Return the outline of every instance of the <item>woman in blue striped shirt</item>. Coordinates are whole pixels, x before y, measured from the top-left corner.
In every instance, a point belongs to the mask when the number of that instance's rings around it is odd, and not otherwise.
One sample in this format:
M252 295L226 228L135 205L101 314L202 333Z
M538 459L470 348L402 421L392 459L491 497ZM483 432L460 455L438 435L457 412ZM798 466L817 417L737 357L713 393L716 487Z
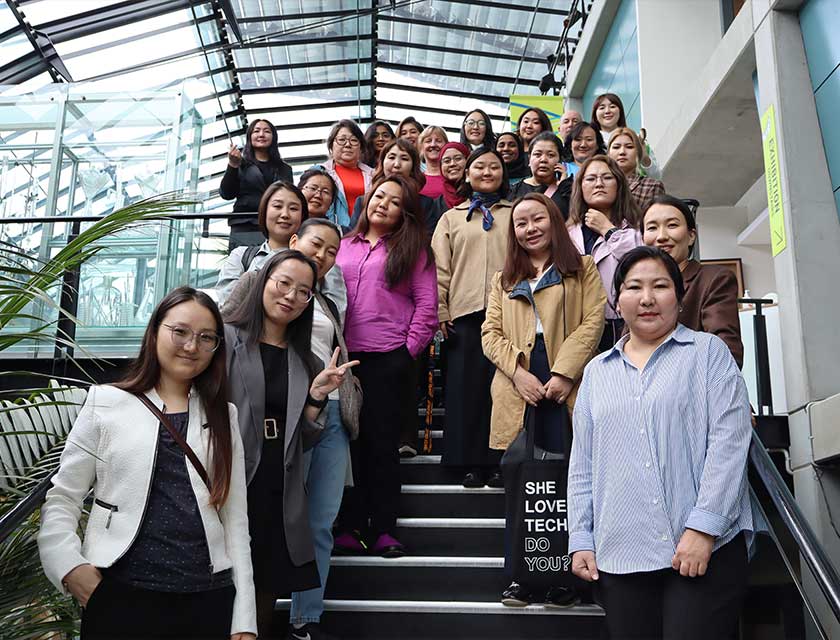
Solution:
M745 463L751 438L750 408L745 384L727 345L715 335L690 330L677 322L684 286L678 265L668 254L654 247L639 247L627 253L617 267L613 282L618 311L626 322L630 333L586 367L575 406L573 442L568 483L570 552L573 572L586 581L597 581L599 598L607 613L607 625L611 638L678 638L682 640L733 638L747 581L747 546L754 534Z

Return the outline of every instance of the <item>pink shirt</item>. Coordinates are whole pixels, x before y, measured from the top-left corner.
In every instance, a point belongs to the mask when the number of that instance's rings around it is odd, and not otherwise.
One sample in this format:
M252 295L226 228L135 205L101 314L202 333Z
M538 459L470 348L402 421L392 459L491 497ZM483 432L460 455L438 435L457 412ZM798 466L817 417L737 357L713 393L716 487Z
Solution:
M420 191L420 195L424 195L434 199L437 198L443 194L444 190L443 175L425 175L426 181L424 188Z
M426 263L426 256L422 255L410 276L391 289L387 286L385 274L387 255L386 238L379 239L374 247L360 234L343 238L336 262L343 272L347 290L347 307L344 334L349 351L374 352L388 352L405 345L414 359L428 345L438 327L436 270L433 262Z

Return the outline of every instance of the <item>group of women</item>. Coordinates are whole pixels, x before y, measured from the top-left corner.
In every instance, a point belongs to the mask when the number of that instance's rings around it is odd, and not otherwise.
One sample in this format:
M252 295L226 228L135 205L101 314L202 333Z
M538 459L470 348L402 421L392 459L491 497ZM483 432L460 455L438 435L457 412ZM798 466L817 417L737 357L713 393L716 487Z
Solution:
M416 453L415 388L418 363L438 330L446 346L444 464L461 471L464 487L504 486L499 460L532 413L537 446L569 461L570 550L576 575L597 583L612 637L727 637L737 618L752 522L744 470L750 425L749 404L738 369L742 358L734 275L691 258L698 234L692 209L664 192L646 143L626 125L621 99L608 93L596 99L590 124L573 111L563 115L561 140L541 109L528 109L514 132L495 136L490 118L480 109L465 114L459 141L449 141L445 130L406 117L395 130L378 120L364 132L350 120L337 121L327 139L328 160L303 172L296 184L275 172L276 132L264 119L251 123L244 152L232 147L222 195L237 195L236 211L255 211L259 241L232 241L213 298L183 286L162 299L150 321L135 367L122 382L92 388L70 436L42 513L40 548L46 575L84 606L82 637L269 637L276 597L293 593L288 638L325 638L319 626L332 550L397 557L407 552L395 533L400 494L399 455ZM513 582L503 595L505 604L571 606L579 599L572 589L553 589L542 595ZM83 541L76 533L84 501L92 487L94 498ZM644 634L638 624L638 607L646 611Z

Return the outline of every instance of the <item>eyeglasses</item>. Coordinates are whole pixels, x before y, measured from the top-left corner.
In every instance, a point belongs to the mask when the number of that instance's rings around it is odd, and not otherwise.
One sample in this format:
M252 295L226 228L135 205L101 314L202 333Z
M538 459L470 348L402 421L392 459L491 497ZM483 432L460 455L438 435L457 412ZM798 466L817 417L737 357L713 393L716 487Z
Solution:
M469 127L477 127L482 128L486 127L486 122L483 120L479 120L469 119L465 121L465 125Z
M440 161L441 166L447 166L451 164L460 163L464 162L465 160L463 156L457 157L448 156Z
M354 137L344 137L342 138L336 138L333 142L339 146L343 146L356 147L360 145L359 140Z
M197 333L186 327L175 325L164 324L162 325L170 330L171 338L174 345L180 348L185 347L195 341L201 351L212 353L221 345L221 337L214 333Z
M596 185L595 184L600 181L605 187L607 184L611 184L616 181L615 175L610 174L606 174L602 175L588 175L582 178L582 182L587 185L590 186Z
M294 290L294 300L301 304L307 304L312 299L314 294L311 289L304 287L295 287L289 282L285 280L280 280L273 278L268 278L274 282L278 294L283 297L287 296L290 291Z
M307 191L313 194L318 193L325 197L332 196L332 189L324 187L323 189L311 184L308 184L301 188L303 191Z

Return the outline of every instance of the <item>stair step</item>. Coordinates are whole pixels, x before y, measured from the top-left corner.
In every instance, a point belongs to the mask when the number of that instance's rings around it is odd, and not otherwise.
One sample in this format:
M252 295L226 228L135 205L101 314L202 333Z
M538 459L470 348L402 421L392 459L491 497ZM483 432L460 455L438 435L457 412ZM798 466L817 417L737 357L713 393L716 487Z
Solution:
M504 488L499 488L489 487L469 488L462 485L453 485L431 484L427 485L421 484L404 484L402 487L402 494L434 494L457 495L504 495Z
M483 518L496 518L504 516L505 498L504 489L487 487L477 488L466 488L459 484L403 484L400 503L399 515L403 517L428 517L447 518L460 517Z
M335 556L331 558L331 567L379 567L392 569L411 568L467 568L504 569L504 557L479 557L427 556L406 556L398 558L385 558L374 556Z
M397 518L397 527L408 528L458 529L504 529L505 523L505 518L442 518L425 517L421 518Z
M539 604L530 605L526 607L509 607L497 602L449 601L380 600L345 600L325 599L325 611L357 613L368 612L391 613L425 613L487 615L485 614L520 616L553 616L568 617L573 616L604 617L604 610L597 605L583 604L572 607L559 609ZM290 599L278 599L274 610L285 611L290 608Z
M464 474L462 470L448 467L441 465L441 454L436 453L429 455L422 454L411 458L401 458L400 475L402 484L456 484L461 482ZM433 440L433 446L438 447L442 444L443 439ZM418 448L422 445L422 441L419 441Z
M398 518L395 535L407 548L410 554L426 556L473 557L500 557L504 555L504 518Z

